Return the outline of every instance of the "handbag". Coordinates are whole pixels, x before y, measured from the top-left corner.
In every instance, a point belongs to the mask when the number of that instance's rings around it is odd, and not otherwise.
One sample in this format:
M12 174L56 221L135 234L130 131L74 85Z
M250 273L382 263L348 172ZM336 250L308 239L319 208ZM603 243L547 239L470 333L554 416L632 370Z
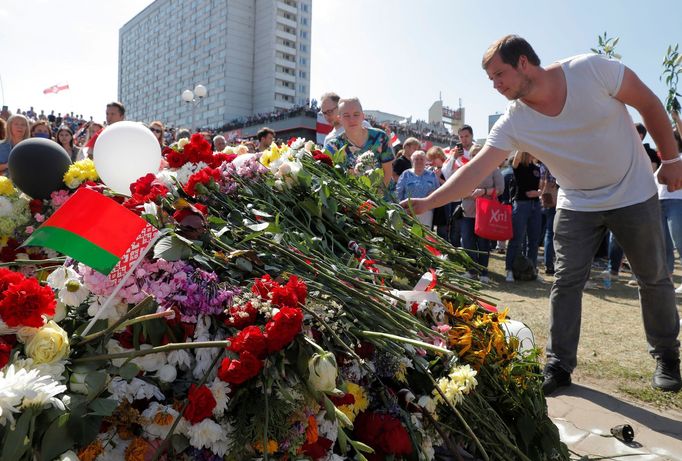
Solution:
M513 236L512 217L512 209L511 205L500 203L497 199L494 193L492 198L482 197L476 198L476 211L474 232L478 236L485 239L497 241L511 240Z

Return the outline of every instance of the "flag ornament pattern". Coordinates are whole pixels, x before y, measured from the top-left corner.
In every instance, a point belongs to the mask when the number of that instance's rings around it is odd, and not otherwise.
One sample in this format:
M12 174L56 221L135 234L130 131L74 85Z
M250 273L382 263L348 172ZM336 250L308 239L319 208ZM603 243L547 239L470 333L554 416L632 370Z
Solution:
M150 243L158 237L159 231L142 218L113 200L91 189L80 189L65 203L26 240L23 246L40 246L50 248L71 257L112 278L120 281L133 264L141 257Z
M60 92L61 91L70 89L69 88L68 82L67 84L59 85L54 85L43 90L43 94L52 94L50 93L56 94Z

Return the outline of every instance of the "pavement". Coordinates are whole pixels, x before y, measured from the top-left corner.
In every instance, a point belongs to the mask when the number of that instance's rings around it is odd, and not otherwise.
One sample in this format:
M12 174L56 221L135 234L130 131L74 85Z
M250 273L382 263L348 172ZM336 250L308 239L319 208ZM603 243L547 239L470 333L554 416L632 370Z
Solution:
M643 405L626 402L598 389L575 384L561 389L547 399L549 414L559 429L561 439L573 453L572 459L587 460L657 461L682 461L682 413L672 410L661 412ZM619 440L611 435L611 428L628 423L634 430L634 440L628 444Z

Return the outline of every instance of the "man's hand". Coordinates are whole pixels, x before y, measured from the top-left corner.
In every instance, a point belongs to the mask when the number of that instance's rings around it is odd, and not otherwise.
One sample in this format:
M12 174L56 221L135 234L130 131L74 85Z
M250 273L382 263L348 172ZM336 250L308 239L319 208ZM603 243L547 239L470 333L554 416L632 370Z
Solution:
M409 198L411 199L406 199L400 202L400 205L409 212L413 212L416 216L424 213L432 208L429 205L427 198Z
M667 185L668 191L671 192L682 189L682 160L674 163L662 165L657 175L658 180L660 184Z

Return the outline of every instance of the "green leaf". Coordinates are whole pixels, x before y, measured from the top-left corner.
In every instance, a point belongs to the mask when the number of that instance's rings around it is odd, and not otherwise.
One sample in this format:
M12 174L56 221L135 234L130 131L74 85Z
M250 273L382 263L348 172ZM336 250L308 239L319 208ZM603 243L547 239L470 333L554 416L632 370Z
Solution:
M20 415L13 430L8 430L2 443L3 447L0 456L0 461L16 461L21 459L30 446L31 441L28 437L29 428L36 414L32 408L28 408Z
M174 235L164 237L158 241L154 247L154 259L163 259L169 261L177 261L189 258L193 252L183 241L183 240Z
M102 392L105 386L107 375L108 374L104 371L101 370L90 373L85 379L85 383L88 389L88 399L93 399Z
M112 399L98 398L90 402L89 409L91 410L90 414L97 416L111 416L116 408L118 407L118 402Z
M68 429L68 424L71 414L62 414L51 422L44 434L41 441L40 458L41 461L52 461L57 458L63 453L73 447L75 442Z
M119 370L118 375L125 380L129 381L139 373L140 369L135 363L129 362L120 367Z
M414 223L410 230L412 234L418 237L422 237L424 236L424 232L423 227L418 223Z
M389 210L388 213L388 218L392 228L397 231L400 231L403 227L403 221L399 214L400 213L395 210Z

